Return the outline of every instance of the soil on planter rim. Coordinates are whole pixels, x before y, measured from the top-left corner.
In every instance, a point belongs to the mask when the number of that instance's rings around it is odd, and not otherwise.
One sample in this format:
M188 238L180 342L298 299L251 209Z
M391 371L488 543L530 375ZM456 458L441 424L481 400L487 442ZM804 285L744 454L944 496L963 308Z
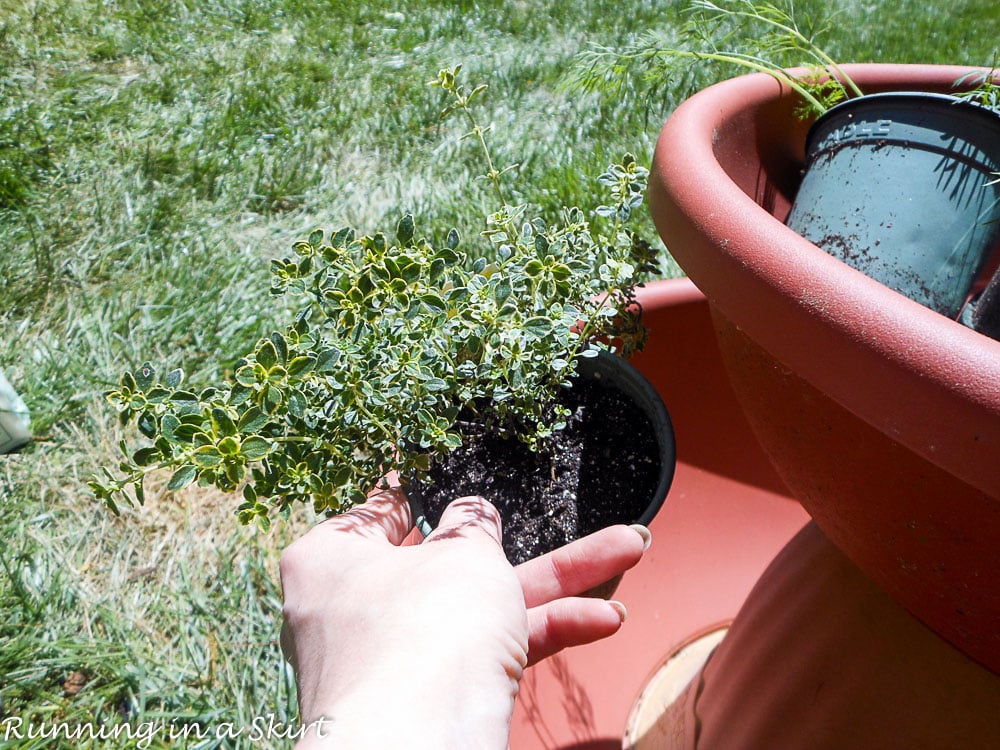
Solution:
M496 506L502 519L503 545L507 559L516 565L609 525L636 522L651 502L661 473L657 438L648 418L630 399L617 390L592 381L576 380L562 401L572 412L566 428L555 434L550 451L534 453L518 438L492 433L465 436L463 446L437 461L418 490L427 520L435 528L445 507L455 498L473 495L483 496Z

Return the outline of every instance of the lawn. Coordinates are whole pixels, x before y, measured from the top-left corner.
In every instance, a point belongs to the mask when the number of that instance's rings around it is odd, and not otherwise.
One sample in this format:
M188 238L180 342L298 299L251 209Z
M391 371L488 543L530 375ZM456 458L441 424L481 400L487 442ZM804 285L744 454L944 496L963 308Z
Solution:
M174 497L150 486L145 507L114 517L89 497L85 481L102 465L113 465L122 432L103 396L123 371L148 360L165 370L180 366L195 387L225 375L241 351L281 320L284 310L267 296L269 263L315 227L391 231L398 215L413 212L423 233L439 237L456 225L474 248L489 200L475 151L456 121L440 122L441 92L426 85L442 67L463 63L468 82L490 84L481 104L499 165L518 164L513 198L553 213L565 205L594 206L592 179L626 150L648 163L659 126L688 89L626 89L614 98L570 86L578 53L593 44L620 48L651 27L668 33L681 22L680 2L561 0L543 6L524 2L324 2L305 0L0 0L0 367L30 406L35 441L25 453L0 458L0 747L251 747L258 735L295 722L294 684L277 645L281 606L275 566L280 549L313 520L306 511L265 535L235 524L235 499L197 488ZM820 19L841 8L822 41L841 60L989 64L996 58L995 0L874 0L866 4L814 0L796 5L803 16ZM133 736L94 741L16 737L48 721L79 727L126 727ZM701 86L718 73L708 72L685 85Z

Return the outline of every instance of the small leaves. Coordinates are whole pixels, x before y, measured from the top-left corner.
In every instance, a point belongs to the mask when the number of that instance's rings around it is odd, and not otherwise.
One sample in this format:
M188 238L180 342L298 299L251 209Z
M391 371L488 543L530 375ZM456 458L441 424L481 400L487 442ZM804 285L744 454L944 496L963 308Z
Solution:
M273 511L286 512L293 503L308 503L321 512L340 512L363 500L389 471L427 471L435 457L462 444L456 421L463 409L474 409L503 430L518 431L529 446L538 447L565 422L565 415L550 403L574 372L577 356L591 356L590 342L609 340L641 344L641 320L633 294L640 275L654 266L651 249L623 226L643 195L646 172L630 155L610 168L599 179L609 196L611 231L574 206L553 222L529 216L527 207L506 204L499 189L500 171L486 158L500 206L483 221L493 254L470 259L462 252L459 231L450 228L440 246L419 238L413 215L400 217L390 238L380 232L359 237L352 228L339 228L327 238L319 229L294 245L292 258L271 262L272 291L289 295L295 305L286 328L270 333L234 362L231 379L197 393L182 389L183 372L173 369L159 383L152 363L122 376L117 390L107 394L124 424L135 424L151 444L125 454L119 480L110 475L92 482L94 494L114 511L125 487L134 486L140 499L142 478L153 471L171 471L167 489L179 491L195 483L242 494L238 520L269 529ZM440 73L438 83L463 112L484 87L465 93L457 68ZM484 128L473 125L485 154Z
M273 346L277 357L277 362L284 363L288 360L288 344L284 335L280 332L275 331L271 334L269 339Z
M396 238L400 245L407 246L412 242L414 234L414 217L410 214L406 214L398 222L396 230Z
M240 454L240 441L233 436L226 436L218 442L217 450L224 458L231 459Z
M213 445L203 446L194 451L190 458L199 468L212 468L220 465L223 461L223 456L217 447Z
M429 312L443 312L447 310L448 306L442 297L438 294L434 292L426 292L419 297L420 302L424 309Z
M135 375L135 383L137 388L141 390L145 390L151 387L155 381L155 371L150 363L146 361L139 369Z
M226 436L232 436L237 434L237 425L225 410L217 407L211 410L211 421L215 435Z
M256 461L264 458L271 452L272 444L270 441L260 437L251 437L243 442L241 452L244 458L250 461Z
M265 340L258 348L255 355L256 362L265 368L269 368L278 363L278 354L273 342L270 340Z
M146 467L151 465L157 461L160 457L160 452L157 448L148 447L137 450L133 455L132 462L139 467Z
M166 488L171 491L178 491L192 484L197 477L197 467L191 464L187 464L181 466L171 477Z
M140 432L146 437L151 439L156 436L158 427L156 417L151 413L147 411L143 411L137 418L137 426Z
M523 325L524 332L533 337L539 339L545 338L554 330L554 323L549 319L542 316L535 316L525 321Z
M243 434L251 434L256 432L263 428L268 422L268 417L257 406L252 406L240 416L237 425L237 432Z
M334 370L341 357L341 350L335 347L331 347L323 349L316 354L316 359L315 370L320 373L328 373Z
M307 355L294 357L288 364L287 372L287 376L293 378L301 378L313 370L316 364L317 358L315 355L309 354Z
M440 393L448 390L449 386L447 382L444 379L436 377L432 377L424 382L424 388L429 392L436 393Z

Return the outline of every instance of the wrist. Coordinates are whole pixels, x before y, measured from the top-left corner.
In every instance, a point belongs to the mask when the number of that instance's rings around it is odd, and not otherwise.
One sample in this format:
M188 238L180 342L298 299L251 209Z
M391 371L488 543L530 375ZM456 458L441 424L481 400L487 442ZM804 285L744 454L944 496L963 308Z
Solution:
M467 750L470 737L476 737L476 747L506 749L520 670L513 676L503 669L476 673L476 669L453 664L447 668L437 661L429 669L425 658L407 666L397 665L393 670L373 670L341 696L322 697L301 706L303 733L296 749L343 748L381 750L387 747L405 747L409 750ZM417 691L406 687L420 685Z

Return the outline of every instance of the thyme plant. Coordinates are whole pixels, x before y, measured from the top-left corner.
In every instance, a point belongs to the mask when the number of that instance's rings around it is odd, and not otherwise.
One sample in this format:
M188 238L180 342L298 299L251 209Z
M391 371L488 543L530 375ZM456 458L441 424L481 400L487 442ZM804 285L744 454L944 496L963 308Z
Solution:
M435 82L451 101L444 114L461 113L483 155L497 208L486 217L483 232L493 248L490 258L470 259L455 228L438 247L421 235L412 215L402 216L391 237L382 233L360 236L349 227L326 234L319 230L295 244L292 256L271 261L272 294L293 297L297 311L287 327L264 338L238 361L231 380L196 391L185 388L180 370L161 374L150 363L124 375L108 397L123 425L134 424L149 443L134 450L124 443L117 474L107 469L89 484L95 495L117 514L120 498L144 502L143 480L154 472L170 471L168 490L178 490L194 483L242 493L238 520L268 528L273 513L286 514L294 503L310 502L317 511L341 512L364 500L390 471L406 475L427 470L434 458L462 444L458 415L473 412L494 428L514 432L536 449L565 422L557 395L572 382L577 360L616 342L626 356L645 342L634 289L656 267L653 249L627 226L643 199L647 171L629 154L596 179L610 198L589 217L577 207L565 209L556 221L548 222L506 202L502 179L508 170L497 170L471 104L485 87L467 91L459 79L460 67L440 72Z

